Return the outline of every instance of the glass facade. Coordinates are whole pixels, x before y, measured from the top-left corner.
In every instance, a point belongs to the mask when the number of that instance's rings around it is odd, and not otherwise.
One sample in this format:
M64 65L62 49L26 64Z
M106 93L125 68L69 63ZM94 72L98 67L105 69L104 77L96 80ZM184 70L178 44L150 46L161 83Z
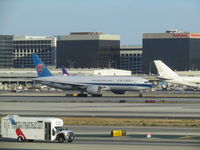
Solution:
M21 39L19 40L14 40L13 60L13 66L16 68L33 68L34 66L31 56L31 54L36 53L40 56L43 62L48 66L55 66L55 47L52 46L52 40L50 39L43 40L37 39L39 40L34 39L34 40Z
M108 65L107 61L104 61L106 58L101 54L105 52L103 51L114 49L119 49L120 45L120 41L118 40L58 40L57 45L57 67L59 67L63 65L67 67L84 68L89 68L106 67L107 63Z
M121 69L128 70L132 71L132 73L138 74L142 73L142 47L138 48L139 47L129 47L131 48L125 47L127 48L121 48L120 51L120 66L119 68Z
M168 65L171 69L179 71L189 70L190 64L190 54L189 56L190 50L190 39L188 38L184 38L180 39L144 39L143 42L143 71L146 73L150 73L148 72L155 73L157 72L153 64L153 60L161 60ZM200 60L200 55L198 55L199 57Z
M143 69L144 73L151 73L149 72L155 73L157 72L155 67L153 64L153 60L160 60L167 64L171 69L179 71L194 70L199 70L200 68L200 33L182 32L173 32L169 31L171 32L161 33L149 33L143 34Z
M0 35L0 68L9 68L13 67L12 54L13 56L13 35Z
M119 53L120 55L119 47L118 49L108 50L110 49L106 50L101 50L100 52L100 56L99 54L100 60L101 68L119 68Z

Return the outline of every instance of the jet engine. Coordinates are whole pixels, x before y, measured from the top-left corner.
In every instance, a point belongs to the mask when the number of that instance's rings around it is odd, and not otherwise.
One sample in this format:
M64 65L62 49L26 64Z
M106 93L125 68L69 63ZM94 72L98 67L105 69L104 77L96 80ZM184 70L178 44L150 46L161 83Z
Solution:
M93 85L91 85L87 87L86 91L88 94L95 95L101 95L102 94L102 90L101 86Z
M125 91L111 91L115 94L125 94L127 92Z

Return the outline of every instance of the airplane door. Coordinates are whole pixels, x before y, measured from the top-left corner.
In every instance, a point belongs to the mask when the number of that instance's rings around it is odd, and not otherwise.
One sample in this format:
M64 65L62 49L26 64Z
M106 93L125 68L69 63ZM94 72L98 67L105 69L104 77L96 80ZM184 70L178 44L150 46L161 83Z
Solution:
M45 122L45 140L51 140L51 123L49 122Z
M7 137L9 136L9 132L12 127L11 128L11 124L9 120L4 120L4 132L5 132L4 136Z

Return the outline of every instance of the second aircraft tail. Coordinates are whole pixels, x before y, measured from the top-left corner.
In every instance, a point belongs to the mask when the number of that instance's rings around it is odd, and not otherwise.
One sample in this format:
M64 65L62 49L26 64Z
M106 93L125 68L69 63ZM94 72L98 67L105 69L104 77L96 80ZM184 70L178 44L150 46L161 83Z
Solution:
M70 76L70 75L67 71L64 66L61 66L62 72L64 76Z
M162 77L171 78L179 76L178 75L166 65L160 60L154 60L155 65L157 69L159 76Z

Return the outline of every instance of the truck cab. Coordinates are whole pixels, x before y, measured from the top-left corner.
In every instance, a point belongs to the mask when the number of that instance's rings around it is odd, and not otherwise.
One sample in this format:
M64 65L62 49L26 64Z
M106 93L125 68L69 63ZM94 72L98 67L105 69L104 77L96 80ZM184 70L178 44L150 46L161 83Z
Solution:
M58 141L60 143L64 142L66 139L68 142L72 142L73 141L75 137L73 132L72 131L67 129L68 128L60 127L55 127L52 132L52 135L54 135Z

